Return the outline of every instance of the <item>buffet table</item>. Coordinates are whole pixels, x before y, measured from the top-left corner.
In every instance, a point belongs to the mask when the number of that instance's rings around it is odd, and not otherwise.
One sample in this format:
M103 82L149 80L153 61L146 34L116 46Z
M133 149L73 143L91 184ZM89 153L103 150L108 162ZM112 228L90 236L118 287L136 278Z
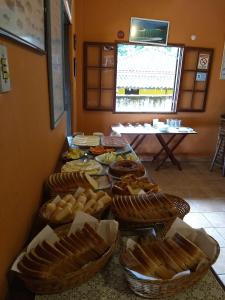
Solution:
M120 134L124 134L134 136L134 137L130 144L135 151L140 144L142 144L147 135L155 135L157 139L161 146L160 151L153 156L153 161L157 161L157 164L155 170L159 170L162 165L163 165L168 157L174 165L180 170L182 170L180 162L177 159L174 154L175 149L179 146L186 136L196 134L198 133L191 128L183 127L178 128L170 127L166 130L161 129L152 127L150 124L146 124L142 125L140 124L136 126L130 125L125 126L121 124L120 125L111 127L113 133ZM161 158L160 155L164 155ZM168 139L165 138L168 137Z
M102 271L86 283L60 294L46 295L36 295L35 300L63 300L61 299L70 300L111 300L115 299L120 300L138 300L145 299L136 295L128 288L122 268L118 261L118 255L115 255ZM225 292L218 282L210 270L207 275L197 284L181 293L171 297L164 298L160 298L160 300L167 300L171 299L176 300L223 300L225 297Z
M118 260L120 248L119 250L119 246L115 254L103 269L87 282L77 287L75 287L62 293L50 295L35 295L26 289L18 278L11 284L11 297L8 299L29 299L42 300L56 300L60 299L73 300L83 300L88 299L95 300L107 300L116 299L121 300L132 299L134 300L142 298L134 294L129 288L124 275L124 271ZM192 287L187 289L181 293L169 298L159 298L162 300L167 300L171 299L178 300L201 300L206 299L221 300L225 298L225 294L224 290L212 272L210 270L203 279Z

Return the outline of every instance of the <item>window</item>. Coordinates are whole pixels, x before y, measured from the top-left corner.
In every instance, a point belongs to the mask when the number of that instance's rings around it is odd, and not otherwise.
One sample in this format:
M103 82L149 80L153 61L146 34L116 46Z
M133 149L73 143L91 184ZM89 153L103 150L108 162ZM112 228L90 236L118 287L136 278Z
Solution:
M84 45L84 109L95 111L109 111L119 113L169 113L185 111L186 112L201 112L205 110L213 55L213 49L209 48L187 47L183 47L176 45L170 45L165 47L142 44L122 43L90 42L85 42Z
M172 112L176 111L179 87L181 67L182 63L183 49L182 47L169 46L163 47L147 45L133 44L122 44L118 43L117 48L116 88L115 112L143 113L152 112Z

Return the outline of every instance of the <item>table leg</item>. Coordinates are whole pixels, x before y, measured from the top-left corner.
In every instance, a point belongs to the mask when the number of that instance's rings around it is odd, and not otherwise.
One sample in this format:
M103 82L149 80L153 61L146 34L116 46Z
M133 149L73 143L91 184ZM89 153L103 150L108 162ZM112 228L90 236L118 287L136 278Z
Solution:
M138 139L136 144L134 145L133 146L133 150L136 150L141 143L142 143L146 136L147 135L139 135L139 139Z
M168 157L169 157L173 164L177 166L179 170L182 170L181 166L179 162L175 157L173 153L173 152L187 135L188 134L182 134L176 142L171 148L167 147L170 145L167 143L166 143L161 134L156 134L156 136L159 142L163 148L164 151L166 152L164 158L161 159L155 170L159 170L160 166L161 167ZM174 135L176 135L175 133Z
M162 147L160 151L154 155L152 161L156 160L157 156L158 158L160 154L164 151L164 147ZM166 145L169 145L176 135L174 134L173 134L166 143Z
M132 148L134 144L139 137L139 135L136 135L132 141L131 140L130 145Z

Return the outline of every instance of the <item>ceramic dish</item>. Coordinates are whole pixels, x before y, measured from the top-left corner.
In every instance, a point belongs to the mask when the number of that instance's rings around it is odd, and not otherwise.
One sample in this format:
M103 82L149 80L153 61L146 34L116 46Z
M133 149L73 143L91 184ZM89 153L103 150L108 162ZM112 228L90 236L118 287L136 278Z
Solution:
M107 166L116 161L123 160L125 160L138 161L139 159L135 153L134 152L124 153L119 154L116 152L109 152L111 153L107 153L96 156L95 159L98 162L104 165L108 165Z

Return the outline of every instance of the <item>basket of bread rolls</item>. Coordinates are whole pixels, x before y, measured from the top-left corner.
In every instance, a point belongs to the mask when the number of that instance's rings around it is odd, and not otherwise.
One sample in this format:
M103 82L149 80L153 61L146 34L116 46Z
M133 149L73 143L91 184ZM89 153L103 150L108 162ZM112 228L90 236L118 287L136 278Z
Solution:
M103 268L113 253L117 243L118 237L118 223L113 220L104 220L100 221L84 213L79 212L76 220L70 225L64 225L53 230L47 225L33 240L22 254L21 253L12 266L12 270L17 272L17 274L24 282L26 287L33 292L39 294L50 294L59 293L71 288L79 285L87 281Z
M121 253L120 262L124 268L125 275L128 282L129 286L133 292L140 296L152 299L161 299L178 293L182 291L196 283L205 276L211 266L216 260L219 254L219 245L211 236L201 232L199 236L198 231L188 237L176 231L172 236L169 236L162 240L153 240L149 238L140 238L136 241L129 239L126 244Z
M190 206L186 201L179 197L173 195L165 194L159 192L155 193L149 192L147 194L129 195L114 195L112 205L112 212L115 218L119 222L121 230L128 230L138 228L149 227L153 227L156 229L158 236L163 236L165 235L176 218L178 217L182 219L190 210Z
M90 188L84 188L78 187L73 194L69 193L64 194L60 193L55 197L48 201L43 204L40 209L39 214L40 217L44 222L53 226L64 224L72 222L77 212L82 211L98 218L100 218L105 210L111 205L112 199L107 192L101 190L95 191Z

